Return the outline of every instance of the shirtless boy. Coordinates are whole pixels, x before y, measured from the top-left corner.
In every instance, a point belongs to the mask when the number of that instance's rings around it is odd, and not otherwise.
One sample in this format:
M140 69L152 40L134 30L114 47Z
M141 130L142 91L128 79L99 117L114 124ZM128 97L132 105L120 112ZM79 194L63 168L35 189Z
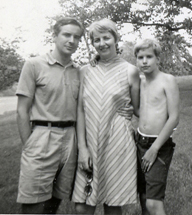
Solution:
M142 73L141 78L140 112L139 125L137 138L138 156L138 187L142 209L142 215L165 215L164 204L163 202L165 195L166 182L169 168L171 161L175 145L172 141L171 136L175 127L177 126L179 119L179 91L175 79L172 75L161 72L158 67L159 61L159 57L161 50L160 45L155 41L150 39L146 39L135 45L134 53L137 59L137 65Z

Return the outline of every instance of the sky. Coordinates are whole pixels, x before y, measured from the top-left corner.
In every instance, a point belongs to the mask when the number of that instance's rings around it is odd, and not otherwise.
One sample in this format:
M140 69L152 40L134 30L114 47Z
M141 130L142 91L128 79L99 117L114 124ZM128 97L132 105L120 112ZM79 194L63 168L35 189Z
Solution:
M0 37L5 39L10 42L14 40L17 37L21 36L25 42L20 43L18 52L22 57L27 58L31 54L42 54L50 50L50 46L44 44L44 33L47 28L49 28L49 23L46 17L52 17L61 13L61 9L59 5L58 0L0 0ZM125 28L121 30L124 36L122 37L123 41L134 41L138 37L133 30L132 26L128 23ZM153 37L150 30L143 28L142 33L143 37ZM129 34L127 35L127 31Z
M41 54L47 52L50 48L50 46L44 44L44 34L45 30L49 27L48 21L46 18L47 16L51 17L61 13L61 9L59 5L58 0L0 0L0 37L5 38L8 42L13 41L17 37L21 36L25 42L21 42L19 46L20 47L18 51L20 55L27 59L31 53L36 54ZM129 34L129 40L134 40L135 36L131 25L127 25L128 26L123 30L124 34L127 28L131 32L133 32ZM148 35L150 33L144 29L144 34ZM125 35L123 40L126 40Z
M26 41L22 43L21 42L19 52L21 55L26 56L33 52L35 54L38 53L40 54L46 51L49 47L44 46L44 34L45 30L49 27L48 21L46 18L47 16L51 17L60 13L61 11L57 0L0 0L0 38L6 38L7 41L11 41L20 36Z

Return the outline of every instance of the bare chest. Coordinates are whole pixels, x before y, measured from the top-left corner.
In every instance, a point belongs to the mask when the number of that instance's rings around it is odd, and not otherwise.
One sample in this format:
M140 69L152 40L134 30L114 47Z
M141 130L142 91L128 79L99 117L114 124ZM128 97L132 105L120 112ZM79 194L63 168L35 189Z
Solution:
M166 101L166 97L164 89L162 84L157 82L154 82L149 84L145 82L141 83L141 102L142 106L148 105L146 106L151 106L151 108L158 108L160 106L165 105Z

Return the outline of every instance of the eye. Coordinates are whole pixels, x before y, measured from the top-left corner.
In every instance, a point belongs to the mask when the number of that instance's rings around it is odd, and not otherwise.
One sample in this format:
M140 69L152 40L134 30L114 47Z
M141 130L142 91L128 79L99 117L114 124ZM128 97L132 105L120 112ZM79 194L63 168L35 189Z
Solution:
M138 57L136 58L140 60L144 58L142 56L138 56Z
M72 35L69 33L63 33L62 35L66 37L70 37Z
M105 35L104 40L106 40L106 41L110 39L111 38L106 36Z
M147 55L148 60L149 59L153 58L153 56L151 55Z
M96 43L100 42L100 39L99 38L95 38L94 41L94 43Z
M73 37L77 40L80 40L81 38L81 36L77 35L76 35Z

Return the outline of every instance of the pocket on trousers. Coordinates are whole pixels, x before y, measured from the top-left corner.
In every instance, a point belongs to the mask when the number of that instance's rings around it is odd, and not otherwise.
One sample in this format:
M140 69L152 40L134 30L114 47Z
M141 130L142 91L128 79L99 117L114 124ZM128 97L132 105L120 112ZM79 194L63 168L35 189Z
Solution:
M165 162L162 158L158 157L157 158L155 162L152 166L150 171L147 174L146 172L146 176L151 180L149 181L159 182L163 182L163 184L166 180L167 176L167 166Z

